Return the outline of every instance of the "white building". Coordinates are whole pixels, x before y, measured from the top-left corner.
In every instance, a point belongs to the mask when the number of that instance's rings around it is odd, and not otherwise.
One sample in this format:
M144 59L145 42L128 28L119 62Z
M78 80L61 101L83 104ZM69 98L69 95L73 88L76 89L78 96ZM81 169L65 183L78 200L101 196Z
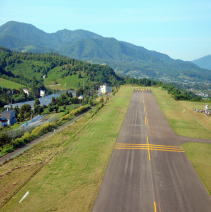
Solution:
M40 90L40 97L44 97L45 95L45 90Z
M84 96L83 98L83 95L81 95L77 98L80 100L83 100Z
M27 94L28 97L29 95L29 90L25 88L24 87L23 91L26 95Z
M205 114L207 115L211 115L211 109L209 109L209 105L205 105Z
M112 92L112 87L108 86L105 84L103 85L101 85L99 89L99 94L106 94Z

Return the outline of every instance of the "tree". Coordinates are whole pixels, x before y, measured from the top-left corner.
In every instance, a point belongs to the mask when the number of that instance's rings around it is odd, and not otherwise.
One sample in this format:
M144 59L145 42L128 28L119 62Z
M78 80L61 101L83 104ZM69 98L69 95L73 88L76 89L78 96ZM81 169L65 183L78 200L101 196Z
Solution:
M34 113L36 114L40 114L44 111L43 107L39 105L35 105L34 108Z
M40 103L39 99L36 99L34 105L35 106L41 105L40 104Z
M24 104L20 109L19 117L20 121L23 121L30 118L32 114L32 110L30 105L26 104Z

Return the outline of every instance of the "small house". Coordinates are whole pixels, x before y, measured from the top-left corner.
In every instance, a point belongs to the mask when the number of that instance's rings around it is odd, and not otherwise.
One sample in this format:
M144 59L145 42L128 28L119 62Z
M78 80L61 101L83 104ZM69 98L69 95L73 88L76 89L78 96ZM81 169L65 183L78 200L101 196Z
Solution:
M7 124L8 125L12 125L17 122L15 115L16 117L16 113L15 110L7 110L3 112L2 111L1 118L3 121L4 122L0 122L5 124L5 119Z
M25 88L24 87L23 91L28 97L29 95L29 90Z
M40 97L44 97L45 95L45 90L40 90Z
M81 95L77 98L80 100L83 100L84 96L83 98L83 95Z
M99 88L99 94L102 94L100 95L110 93L112 92L112 87L108 86L105 84L103 86L102 84Z

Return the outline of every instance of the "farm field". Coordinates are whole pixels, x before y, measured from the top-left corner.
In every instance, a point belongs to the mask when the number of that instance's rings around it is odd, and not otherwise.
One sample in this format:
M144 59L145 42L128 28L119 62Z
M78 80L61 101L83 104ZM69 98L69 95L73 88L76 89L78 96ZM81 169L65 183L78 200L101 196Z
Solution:
M7 204L2 207L3 211L43 211L64 210L71 207L71 211L90 211L97 194L105 170L115 141L128 106L132 92L132 87L124 86L119 91L92 119L90 113L88 113L74 125L57 134L52 134L51 138L44 141L17 158L3 165L0 169L1 176L0 187L1 194L0 197L0 205L5 201L4 197L10 198L9 194L16 193L13 198L9 200ZM29 190L29 196L20 204L18 203L21 198Z

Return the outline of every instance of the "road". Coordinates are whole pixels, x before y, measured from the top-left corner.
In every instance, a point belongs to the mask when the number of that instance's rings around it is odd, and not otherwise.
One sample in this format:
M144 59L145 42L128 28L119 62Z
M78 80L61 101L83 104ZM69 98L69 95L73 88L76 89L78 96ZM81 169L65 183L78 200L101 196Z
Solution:
M150 91L136 91L133 94L126 116L120 131L113 153L97 198L92 212L186 212L211 212L211 200L207 191L190 163L186 157L181 145L187 139L174 134L169 126L154 97Z

